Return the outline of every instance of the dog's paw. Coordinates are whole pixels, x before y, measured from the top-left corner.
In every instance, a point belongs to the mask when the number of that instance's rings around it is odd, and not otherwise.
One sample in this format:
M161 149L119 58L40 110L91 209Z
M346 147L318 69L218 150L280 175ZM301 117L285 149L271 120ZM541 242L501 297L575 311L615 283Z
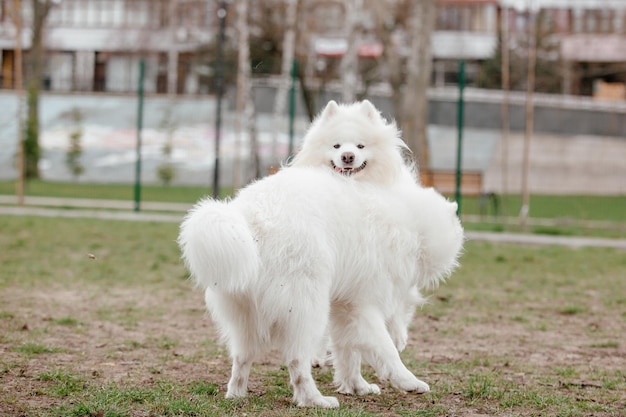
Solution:
M404 391L417 393L422 394L430 391L430 388L428 384L420 380L411 374L405 376L392 379L391 384L396 388Z
M225 396L226 399L231 399L242 398L246 396L247 394L247 392L237 392L233 390L228 390Z
M378 385L374 384L365 383L360 385L352 387L349 389L341 391L342 390L338 391L343 394L353 395L357 395L359 396L371 394L380 395L381 391Z
M240 384L233 383L229 383L227 391L225 398L230 399L241 398L246 396L247 394L247 387Z
M328 396L321 396L321 395L313 398L309 398L297 401L297 407L309 407L330 408L339 408L339 402L336 397Z
M351 395L359 395L376 394L380 394L380 388L375 384L370 384L362 378L358 381L354 382L350 381L338 383L338 392L342 394Z

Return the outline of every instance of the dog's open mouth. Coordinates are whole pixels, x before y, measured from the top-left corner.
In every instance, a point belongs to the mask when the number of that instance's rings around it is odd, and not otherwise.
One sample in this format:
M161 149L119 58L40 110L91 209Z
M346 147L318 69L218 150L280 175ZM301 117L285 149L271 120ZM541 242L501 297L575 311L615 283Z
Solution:
M344 175L349 176L353 175L363 170L367 164L367 161L364 161L360 166L356 167L344 167L344 168L334 165L336 164L332 161L331 160L331 165L334 171L338 173L340 173Z

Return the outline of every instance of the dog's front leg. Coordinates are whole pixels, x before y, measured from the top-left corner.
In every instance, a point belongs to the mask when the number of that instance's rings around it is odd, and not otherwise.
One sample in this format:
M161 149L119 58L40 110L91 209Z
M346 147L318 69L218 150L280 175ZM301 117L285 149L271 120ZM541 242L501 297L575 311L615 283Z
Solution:
M363 308L350 311L350 317L343 321L344 325L333 326L334 350L333 354L346 358L351 356L349 352L360 351L365 359L374 369L381 380L390 382L393 387L409 392L425 393L430 390L428 385L414 376L405 366L402 362L398 351L387 329L384 318L374 309ZM335 361L337 377L341 378L340 383L352 383L362 377L360 373L360 359L358 363L358 370L353 358L353 362L342 363L339 359Z
M248 379L252 363L252 360L239 355L236 355L233 359L232 369L227 391L226 398L237 398L247 396Z
M312 377L311 370L311 360L306 360L294 359L288 362L288 368L290 376L290 380L294 393L294 402L301 407L311 407L334 408L339 407L339 402L335 397L329 396L323 396L318 389Z
M338 392L344 394L357 395L376 394L380 394L380 388L375 384L370 384L362 377L361 370L361 356L359 352L352 349L340 348L334 348L333 359L335 373L334 378L334 383L337 387Z

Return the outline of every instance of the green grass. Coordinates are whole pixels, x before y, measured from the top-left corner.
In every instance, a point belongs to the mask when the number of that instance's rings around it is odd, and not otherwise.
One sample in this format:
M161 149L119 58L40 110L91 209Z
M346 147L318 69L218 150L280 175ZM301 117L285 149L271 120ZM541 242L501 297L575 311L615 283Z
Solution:
M593 248L574 250L555 246L537 247L468 242L459 270L433 294L428 304L418 311L411 331L412 339L402 356L407 366L431 385L432 393L421 396L399 393L382 383L383 394L361 398L341 396L339 410L300 410L291 405L287 371L274 359L261 361L252 368L250 397L234 401L224 399L225 383L230 367L227 351L215 342L216 337L202 308L202 297L187 280L175 241L179 225L97 220L0 216L0 394L0 415L61 416L226 416L245 415L284 416L413 416L482 415L620 416L626 403L626 368L624 360L626 305L626 256L620 250ZM333 392L331 370L317 368L313 374L325 395ZM364 367L365 378L376 380L371 368Z
M524 227L520 226L519 213L521 205L521 199L519 195L501 196L501 206L499 212L495 213L492 207L486 207L481 211L478 197L462 197L462 213L464 217L464 225L467 230L498 232L506 231L511 232L528 232L538 234L560 236L572 236L589 235L610 238L626 238L626 195L614 196L566 195L532 195L530 199L530 208L528 225Z
M613 238L622 238L626 236L626 195L612 196L566 195L561 196L541 195L532 195L530 199L530 225L522 229L516 221L521 203L521 197L517 195L500 196L500 210L496 214L492 206L487 205L481 210L479 198L462 196L462 215L467 216L488 214L477 219L464 218L464 225L467 230L525 232L562 236L585 235ZM27 182L26 195L68 198L108 199L134 201L134 184L97 184L74 182L52 182L37 180ZM141 189L141 201L192 203L212 193L211 186L143 185ZM0 195L15 195L15 183L11 181L0 182ZM222 188L220 192L221 198L232 194L232 189ZM548 220L549 224L533 224L532 219ZM508 223L502 223L505 218L509 219Z
M82 376L73 374L63 369L58 369L50 371L44 372L37 375L36 380L47 382L49 383L46 391L52 395L58 397L66 397L76 393L82 392L86 388L86 384Z
M536 218L559 219L565 224L569 220L590 220L626 223L626 195L612 196L578 195L531 195L529 216ZM500 215L518 217L521 204L521 195L506 195L504 199L504 207L500 207ZM475 197L462 197L462 214L480 214L479 199ZM493 211L490 207L485 214L494 215Z
M67 198L112 199L134 201L134 184L105 184L70 182L52 182L37 180L29 180L24 193L28 196L41 196ZM213 189L209 186L204 187L198 186L184 186L142 185L141 190L142 201L193 203L200 198L211 194ZM11 181L0 182L0 194L15 195L15 183ZM222 189L221 194L226 195L232 193L231 189Z
M180 255L175 241L178 233L178 224L137 223L129 222L101 222L90 219L68 220L25 217L0 216L0 262L3 272L0 276L0 286L19 282L21 286L40 285L42 280L62 285L79 282L85 284L103 285L107 283L137 282L137 272L147 270L140 281L145 282L147 277L149 281L170 280L173 276L180 278L184 275L179 262ZM132 316L136 305L129 305L125 311L102 312L106 314ZM90 259L89 254L95 254L97 259Z
M57 347L52 347L42 344L31 342L30 343L20 344L22 345L15 346L13 350L20 353L24 354L28 356L45 354L58 353L62 351L62 349Z
M626 223L626 195L614 196L566 195L561 196L545 195L531 195L530 200L530 216L537 218L559 219L566 223L569 220L594 220ZM32 180L27 183L26 194L32 196L134 200L134 184L100 184L68 182L53 182L37 180ZM175 202L192 203L204 196L212 194L211 187L173 185L169 186L155 185L143 185L141 190L142 200L147 201ZM501 198L500 214L506 216L518 216L522 198L518 195L508 195ZM480 214L479 198L475 197L464 197L462 199L462 206L463 214ZM0 182L0 194L15 195L15 183L11 181ZM223 196L232 194L232 189L224 188L220 191ZM492 208L488 207L487 214L494 214ZM546 228L545 233L550 233L550 229Z
M156 381L145 387L119 386L114 383L98 387L92 385L72 404L64 404L52 411L50 415L63 416L88 416L92 415L113 416L123 416L136 415L138 411L143 415L175 416L200 416L207 415L207 411L211 410L218 390L215 385L201 381L192 381L184 384L174 383L165 379Z
M61 318L55 319L54 318L53 323L60 325L67 326L77 326L81 323L76 318L70 317L63 317Z

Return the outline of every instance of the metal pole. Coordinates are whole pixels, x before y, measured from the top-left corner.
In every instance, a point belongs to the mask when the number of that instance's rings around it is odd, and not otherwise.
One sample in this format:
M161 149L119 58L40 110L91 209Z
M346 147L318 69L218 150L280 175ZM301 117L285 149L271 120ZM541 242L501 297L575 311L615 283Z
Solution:
M457 116L457 133L458 131L457 142L456 170L455 199L458 205L457 215L460 215L462 206L461 187L462 171L461 167L462 163L462 144L463 136L464 114L464 102L465 72L465 60L461 60L459 64L459 94Z
M139 65L139 74L138 97L137 129L136 154L134 197L134 211L136 212L140 211L141 189L141 158L142 136L143 107L144 91L145 61L141 58Z
M290 158L293 154L294 140L294 124L295 120L296 98L296 86L298 70L298 63L297 59L293 59L291 75L291 87L290 91L289 114L289 141L288 154Z
M224 92L223 59L223 50L225 38L225 25L227 10L226 0L221 0L217 14L219 19L219 35L217 47L217 55L215 80L217 97L215 135L215 160L213 182L213 198L219 198L219 162L222 114L222 101Z

